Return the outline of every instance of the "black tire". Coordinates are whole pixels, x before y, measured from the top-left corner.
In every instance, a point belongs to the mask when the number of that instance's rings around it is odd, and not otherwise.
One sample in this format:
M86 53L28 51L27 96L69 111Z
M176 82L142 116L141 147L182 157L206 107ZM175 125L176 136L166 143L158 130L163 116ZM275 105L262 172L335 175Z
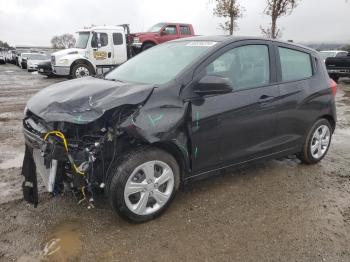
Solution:
M154 219L163 213L172 201L179 186L180 182L180 170L177 162L173 156L162 150L150 147L142 147L138 149L130 152L121 159L112 164L111 170L110 170L106 184L107 195L111 206L120 216L130 222L137 223L142 223ZM137 167L147 162L155 160L162 161L168 165L172 169L174 176L174 187L170 196L166 203L159 209L153 213L145 215L140 215L135 213L129 209L125 201L124 195L125 187L129 178Z
M335 75L331 74L330 77L332 79L337 83L339 83L340 76L339 75Z
M305 164L309 164L309 165L318 163L320 161L324 158L328 151L331 143L333 131L334 131L331 125L327 119L322 118L322 119L317 120L308 133L306 139L305 139L302 151L297 155L300 160ZM328 146L325 152L320 158L316 158L312 156L311 149L311 145L313 137L313 135L317 129L321 127L323 125L324 125L328 127L330 131L330 135L329 142Z
M148 49L153 47L154 46L156 45L151 43L147 43L142 46L142 51L144 51Z
M71 71L71 78L74 79L82 77L88 76L92 76L93 74L93 69L88 65L84 63L79 63L75 65L74 65ZM88 74L82 75L82 72L80 75L82 76L78 77L78 76L76 71L80 68L85 68L87 70Z

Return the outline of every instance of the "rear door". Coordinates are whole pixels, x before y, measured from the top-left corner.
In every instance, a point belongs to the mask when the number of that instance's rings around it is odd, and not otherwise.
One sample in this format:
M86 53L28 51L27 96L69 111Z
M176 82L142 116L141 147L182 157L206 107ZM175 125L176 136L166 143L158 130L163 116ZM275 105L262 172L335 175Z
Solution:
M121 32L113 32L112 35L113 52L112 55L112 63L115 65L121 64L127 60L127 52L126 43L125 34Z
M230 78L233 83L233 92L227 94L203 97L204 98L192 102L192 160L194 173L201 173L221 167L226 166L269 155L275 150L274 141L276 134L276 115L277 106L275 99L279 95L278 87L275 83L276 77L274 52L269 41L245 41L235 43L222 49L197 70L197 79L207 75L218 75Z
M303 141L304 134L310 124L308 119L311 118L317 105L311 110L306 110L305 106L309 104L312 105L311 100L315 98L315 95L322 95L317 93L317 89L325 85L322 82L323 78L313 76L316 74L315 65L315 58L309 53L307 51L300 48L283 44L276 44L276 48L278 69L278 76L280 96L279 100L278 124L277 131L278 141L282 150L292 149L301 145Z

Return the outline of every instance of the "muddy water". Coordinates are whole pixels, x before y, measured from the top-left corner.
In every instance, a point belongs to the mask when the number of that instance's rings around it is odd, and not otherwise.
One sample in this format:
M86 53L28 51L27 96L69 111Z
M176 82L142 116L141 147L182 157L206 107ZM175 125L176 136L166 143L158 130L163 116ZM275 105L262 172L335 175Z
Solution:
M81 233L80 228L80 224L76 221L62 221L61 223L53 227L50 232L46 237L43 243L43 247L41 251L34 252L30 255L24 255L18 258L18 262L31 262L38 261L57 262L80 261L82 250L82 243L80 237Z
M80 259L82 250L82 243L80 237L81 233L80 229L81 225L76 221L63 221L58 225L54 227L52 232L48 236L43 249L41 256L44 261L58 261L56 262L65 261L77 261Z

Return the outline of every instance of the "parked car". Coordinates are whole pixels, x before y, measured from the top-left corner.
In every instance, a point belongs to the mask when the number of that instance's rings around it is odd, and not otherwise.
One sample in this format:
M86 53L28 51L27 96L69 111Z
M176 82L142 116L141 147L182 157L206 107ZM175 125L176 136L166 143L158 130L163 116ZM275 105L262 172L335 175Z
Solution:
M15 52L15 64L20 67L20 57L22 53L30 53L30 51L25 49L16 49Z
M26 107L23 125L26 147L22 173L25 178L23 185L25 199L36 205L38 201L36 173L41 174L49 192L57 193L69 187L84 199L89 208L93 207L95 190L103 188L112 207L124 218L134 222L144 222L159 216L169 205L180 185L216 173L221 169L295 154L305 164L315 164L322 160L328 151L336 124L335 95L338 87L328 76L324 63L318 52L303 46L272 40L220 36L182 39L161 44L136 56L105 75L104 79L86 78L62 82L42 90L31 98Z
M324 62L325 62L327 58L332 57L344 57L348 55L348 52L347 51L337 50L331 50L327 51L322 51L320 52L321 56L324 60Z
M326 65L329 76L336 82L338 82L339 78L342 77L350 77L350 52L347 56L335 57L330 57L326 59Z
M158 23L150 28L148 31L144 32L135 33L131 34L133 40L132 45L134 48L136 53L143 51L158 44L160 44L168 41L177 39L182 38L194 36L194 30L192 24L178 23Z
M31 55L33 53L21 53L19 56L18 60L19 66L23 69L27 69L27 60Z
M119 26L98 26L87 29L83 29L78 32L78 38L74 47L56 52L51 55L51 62L54 74L61 76L69 76L72 78L79 78L99 74L98 71L105 72L125 62L128 58L132 56L131 46L128 40L129 29L128 25L121 25Z
M0 64L5 64L6 62L6 57L5 52L1 51L0 52Z
M16 54L15 56L15 50L9 50L6 54L6 61L7 63L11 63L14 64L16 60L15 58Z
M47 55L45 54L37 53L33 53L28 57L27 62L27 68L28 72L30 72L37 71L38 63L43 62L41 61L47 60L49 59Z
M38 63L37 66L37 70L39 74L45 75L49 77L54 75L52 69L51 65L51 61L49 58L48 60L44 60Z

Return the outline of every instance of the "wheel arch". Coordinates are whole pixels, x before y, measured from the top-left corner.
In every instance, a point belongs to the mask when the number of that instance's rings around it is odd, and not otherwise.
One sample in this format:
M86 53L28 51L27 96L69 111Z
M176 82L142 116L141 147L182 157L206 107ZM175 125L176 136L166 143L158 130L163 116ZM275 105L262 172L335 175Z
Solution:
M334 132L336 126L336 122L333 116L326 114L328 115L324 115L318 118L317 120L322 119L326 119L330 123L332 128L332 132Z
M157 44L155 41L150 40L147 40L143 42L141 48L142 50L143 48L146 44L158 45Z
M185 179L184 180L187 171L189 170L189 165L188 161L186 161L187 156L185 156L181 149L174 143L170 142L156 142L154 143L149 145L167 152L168 153L174 157L177 162L179 166L180 172L180 183L183 183Z
M71 64L70 69L70 75L72 74L72 70L74 66L80 63L88 65L92 70L94 75L96 72L94 65L88 60L86 59L78 59L76 60Z

